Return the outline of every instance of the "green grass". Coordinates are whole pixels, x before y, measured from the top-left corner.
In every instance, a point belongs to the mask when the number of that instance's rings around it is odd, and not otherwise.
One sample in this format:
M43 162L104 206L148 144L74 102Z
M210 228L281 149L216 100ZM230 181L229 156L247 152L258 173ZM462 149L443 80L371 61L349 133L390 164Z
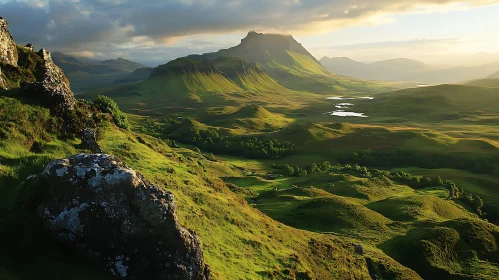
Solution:
M300 272L323 279L351 278L356 274L361 277L367 277L367 269L354 258L348 257L349 246L341 248L343 240L294 229L275 222L246 204L243 200L227 189L220 180L203 171L201 165L209 169L211 164L217 164L191 153L187 160L178 153L160 153L137 141L135 137L114 129L107 129L102 143L103 149L122 158L135 169L154 181L164 185L175 194L178 207L180 221L188 227L197 230L203 242L206 259L211 266L216 279L227 279L268 278L275 273L274 278L284 278L283 271L289 270L296 274ZM317 239L323 244L335 249L334 258L324 258L319 248L310 245L310 239ZM408 277L415 277L411 272L406 272ZM174 171L164 172L168 169ZM347 259L353 263L348 264ZM395 267L400 267L393 263Z
M458 279L495 279L499 276L498 255L497 250L498 246L499 228L482 221L465 219L458 219L450 221L426 224L409 232L403 236L395 238L382 244L381 248L397 260L419 272L423 278Z

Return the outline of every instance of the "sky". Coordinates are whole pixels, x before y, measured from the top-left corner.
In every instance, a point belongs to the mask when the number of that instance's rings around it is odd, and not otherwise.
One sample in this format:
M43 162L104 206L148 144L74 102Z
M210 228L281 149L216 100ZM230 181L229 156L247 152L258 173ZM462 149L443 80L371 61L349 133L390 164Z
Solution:
M401 57L417 59L432 65L468 65L499 61L499 0L478 0L472 1L450 0L224 0L5 0L0 0L0 16L9 21L9 29L18 44L34 43L34 47L102 60L121 57L154 66L165 63L172 59L190 54L210 52L237 45L251 30L264 33L276 33L291 34L318 59L324 56L335 57L346 57L365 62Z

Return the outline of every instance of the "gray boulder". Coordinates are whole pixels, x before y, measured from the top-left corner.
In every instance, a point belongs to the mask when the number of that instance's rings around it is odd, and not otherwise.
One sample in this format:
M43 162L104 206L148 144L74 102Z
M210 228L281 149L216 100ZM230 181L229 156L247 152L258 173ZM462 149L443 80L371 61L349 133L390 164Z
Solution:
M141 175L112 156L101 154L79 154L66 159L54 161L47 165L43 173L34 179L46 187L46 194L37 207L39 216L49 231L53 233L59 242L75 249L84 251L91 260L99 264L114 275L122 279L210 279L209 267L204 262L199 236L185 228L177 222L176 207L173 194L149 182Z

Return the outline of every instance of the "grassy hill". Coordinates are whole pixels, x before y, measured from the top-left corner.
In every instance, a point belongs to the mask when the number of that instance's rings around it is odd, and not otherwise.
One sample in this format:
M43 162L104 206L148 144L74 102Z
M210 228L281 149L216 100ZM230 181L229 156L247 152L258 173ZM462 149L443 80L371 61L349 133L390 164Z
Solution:
M372 275L382 275L387 274L406 279L421 279L416 273L406 268L378 250L368 245L365 255L356 254L353 242L346 238L330 236L291 228L273 220L251 207L217 178L223 174L241 175L242 171L234 168L231 164L207 160L203 155L184 148L172 148L156 138L119 129L110 123L102 123L99 129L100 143L105 151L117 156L155 183L162 185L174 193L180 222L198 233L203 243L205 257L215 279L315 279L368 278ZM7 279L53 279L54 275L63 279L113 279L108 275L104 274L78 254L66 251L44 234L38 223L17 204L35 197L16 186L28 176L42 171L45 165L51 160L87 151L80 146L81 140L58 136L57 129L50 126L53 120L47 109L23 103L14 99L0 97L0 128L10 134L2 133L0 139L1 150L0 155L0 242L2 249L0 256L0 276ZM42 142L43 151L29 151L34 140ZM29 121L26 115L33 117L37 122Z
M258 105L249 105L238 108L236 107L226 107L219 110L210 110L207 115L202 118L207 124L234 129L241 129L250 132L270 132L280 130L293 123L293 119L287 118L280 114L272 113L262 106Z
M287 225L312 231L339 235L373 244L390 256L413 269L426 279L432 279L437 276L448 279L495 279L499 270L499 266L497 262L498 250L497 242L499 227L481 220L457 201L449 200L449 192L445 188L435 187L423 189L416 189L396 183L387 178L363 178L343 172L321 173L311 174L296 178L282 178L274 180L262 179L265 169L257 172L254 178L230 177L227 181L252 191L244 195L256 208Z
M398 261L420 272L421 276L428 279L432 278L459 279L494 279L499 277L497 242L499 235L499 228L482 221L463 219L458 219L439 223L429 223L420 228L411 230L405 235L386 242L380 246ZM402 250L397 248L405 248Z

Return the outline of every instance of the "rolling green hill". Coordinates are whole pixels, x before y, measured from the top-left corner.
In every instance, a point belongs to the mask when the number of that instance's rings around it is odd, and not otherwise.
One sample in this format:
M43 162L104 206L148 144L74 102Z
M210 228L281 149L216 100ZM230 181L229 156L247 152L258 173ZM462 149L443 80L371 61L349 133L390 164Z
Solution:
M499 235L499 227L482 220L476 215L471 213L457 200L448 200L449 192L445 188L439 187L416 189L399 184L385 177L360 178L347 173L335 171L336 172L321 172L293 178L285 177L272 180L262 179L263 173L257 172L256 177L232 177L225 180L251 191L243 194L255 207L273 218L293 227L319 232L340 235L373 244L390 256L418 272L425 279L443 278L450 279L495 279L499 272L497 239Z
M215 110L215 112L209 112L209 116L203 117L207 124L234 129L242 129L243 131L254 132L270 132L280 130L288 126L293 123L293 119L287 118L280 114L276 114L269 111L265 108L259 105L248 105L238 108L232 107L222 108L222 110Z
M410 231L405 235L386 242L380 246L397 260L419 272L421 276L428 279L497 279L499 275L499 268L497 264L499 260L498 248L499 228L483 221L464 219L458 219L439 223L431 223Z

